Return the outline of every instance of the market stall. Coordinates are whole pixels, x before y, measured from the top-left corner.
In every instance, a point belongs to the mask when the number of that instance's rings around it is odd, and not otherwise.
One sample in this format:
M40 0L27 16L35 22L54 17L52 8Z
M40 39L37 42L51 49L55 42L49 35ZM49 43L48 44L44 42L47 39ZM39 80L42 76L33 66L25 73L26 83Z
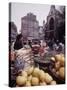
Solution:
M64 54L60 52L60 53L55 52L57 51L50 51L50 50L42 56L37 53L33 53L32 49L30 47L26 46L25 47L17 51L15 51L16 57L17 59L15 61L18 59L19 60L24 61L24 65L23 62L19 63L19 61L16 65L14 64L12 71L13 73L11 74L12 78L16 81L13 83L13 81L11 82L12 86L20 87L27 86L38 86L38 85L40 86L49 85L64 84L65 82L65 56ZM18 68L18 72L16 68L16 66Z

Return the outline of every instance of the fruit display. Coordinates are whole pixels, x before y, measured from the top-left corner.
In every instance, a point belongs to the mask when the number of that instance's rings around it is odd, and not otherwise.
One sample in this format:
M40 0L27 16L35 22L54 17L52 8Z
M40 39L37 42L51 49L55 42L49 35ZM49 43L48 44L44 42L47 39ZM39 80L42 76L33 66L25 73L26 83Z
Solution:
M60 78L62 80L66 79L65 78L65 59L64 54L58 54L56 55L50 59L55 62L55 64L53 68L52 69L52 73L55 73L59 79Z
M16 78L16 85L20 87L21 86L28 86L26 87L31 86L39 86L52 85L56 85L57 83L56 82L49 73L47 73L41 69L37 68L39 67L32 67L34 66L31 67L26 70L22 70L20 76L19 74Z
M25 48L24 50L24 54L21 49L21 52L20 51L16 53L18 59L19 58L23 58L24 61L25 59L25 63L23 63L23 66L24 64L26 65L26 62L28 65L29 61L31 62L31 58L32 56L34 57L33 59L33 63L34 61L33 66L31 63L27 66L26 67L25 65L23 69L22 67L16 75L15 74L15 79L14 79L15 81L15 86L18 87L22 87L26 86L24 87L35 86L44 86L49 85L64 84L65 82L65 58L64 54L57 54L53 56L53 54L51 57L50 53L48 56L46 53L45 57L41 58L40 56L34 56L32 54L30 49L26 52ZM15 68L15 63L16 65L18 67L17 65L19 65L20 68L21 66L21 61L20 64L16 64L15 62L14 65ZM34 64L36 63L39 65ZM21 53L21 55L19 54ZM50 67L51 65L51 69ZM14 75L12 76L14 77Z

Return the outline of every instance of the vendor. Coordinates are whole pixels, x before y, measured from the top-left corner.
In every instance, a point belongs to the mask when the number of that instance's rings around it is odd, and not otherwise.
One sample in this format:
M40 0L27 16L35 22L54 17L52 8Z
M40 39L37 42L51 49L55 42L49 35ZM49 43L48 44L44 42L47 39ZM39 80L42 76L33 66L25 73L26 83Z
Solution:
M16 55L15 66L15 67L17 71L18 72L22 70L23 69L25 69L29 66L33 64L33 56L32 51L28 44L27 44L23 42L23 38L21 34L19 36L18 34L14 47Z

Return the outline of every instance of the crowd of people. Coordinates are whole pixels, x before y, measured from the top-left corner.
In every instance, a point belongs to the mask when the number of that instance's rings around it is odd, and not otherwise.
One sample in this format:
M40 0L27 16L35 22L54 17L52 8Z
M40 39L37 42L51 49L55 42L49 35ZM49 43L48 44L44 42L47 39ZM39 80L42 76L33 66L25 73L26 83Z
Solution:
M34 64L34 60L33 57L35 53L33 53L36 49L33 51L33 45L31 41L24 41L22 34L20 34L16 37L16 41L11 44L9 48L11 49L9 49L10 51L9 50L10 55L10 59L11 63L14 62L14 66L17 71L18 72L25 68L25 65L26 67L28 63L28 66ZM54 42L50 40L46 41L41 40L39 43L34 43L34 46L37 46L38 49L36 50L38 50L36 54L41 56L42 57L46 54L44 53L52 52L50 51L63 52L64 54L64 44L60 42L57 40L57 42Z

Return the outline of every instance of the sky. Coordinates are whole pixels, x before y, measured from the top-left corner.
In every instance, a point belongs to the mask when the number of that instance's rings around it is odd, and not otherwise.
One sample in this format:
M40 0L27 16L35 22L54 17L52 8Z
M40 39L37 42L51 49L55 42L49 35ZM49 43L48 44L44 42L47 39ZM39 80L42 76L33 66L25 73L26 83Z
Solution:
M26 14L30 12L34 14L34 16L35 14L38 21L39 21L39 25L42 26L43 25L43 21L44 19L46 23L46 18L48 15L50 10L50 6L52 5L41 4L37 4L23 3L12 3L11 6L11 21L13 21L17 27L18 33L20 32L21 26L21 17L28 15ZM58 9L59 9L59 6L54 6Z

